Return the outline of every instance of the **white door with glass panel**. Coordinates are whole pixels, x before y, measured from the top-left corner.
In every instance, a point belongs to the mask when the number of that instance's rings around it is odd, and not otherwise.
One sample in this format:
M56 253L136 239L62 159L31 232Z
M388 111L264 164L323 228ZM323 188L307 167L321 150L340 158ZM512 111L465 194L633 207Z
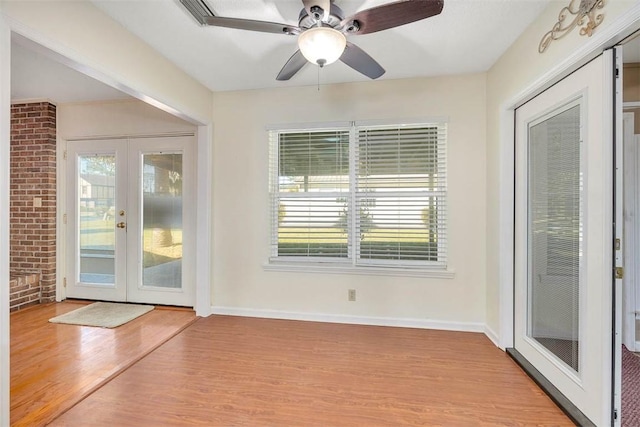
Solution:
M596 425L609 425L611 421L612 341L612 173L613 145L611 135L605 131L605 117L611 118L611 103L605 96L612 84L605 81L605 60L600 56L516 110L516 184L515 303L514 348Z
M186 306L194 306L195 257L194 162L193 154L194 138L189 136L174 137L69 141L67 149L67 179L69 191L67 197L68 262L66 296L72 298L150 303Z

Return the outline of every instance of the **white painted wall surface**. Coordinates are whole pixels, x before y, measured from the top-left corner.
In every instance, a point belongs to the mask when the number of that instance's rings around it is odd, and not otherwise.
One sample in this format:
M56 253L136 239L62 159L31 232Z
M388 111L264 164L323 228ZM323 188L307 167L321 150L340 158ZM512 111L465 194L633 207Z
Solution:
M9 426L10 397L9 374L9 358L10 354L9 341L9 215L9 174L10 164L9 160L10 144L10 63L2 58L10 58L10 31L2 16L3 5L0 1L0 283L4 285L0 287L0 426Z
M348 322L349 317L394 319L402 323L411 319L418 320L468 324L481 331L485 316L485 214L486 210L485 183L485 127L486 119L485 74L448 77L370 82L317 87L308 87L216 93L214 97L214 242L213 305L220 311L264 310L276 316L280 313L299 313L301 317L328 314ZM380 119L408 119L448 116L449 268L456 271L454 280L395 276L300 273L264 271L262 267L269 257L270 207L268 185L268 144L266 125ZM347 302L347 289L357 289L357 302Z
M58 136L64 140L72 138L114 136L155 135L180 132L197 132L197 126L183 120L136 99L101 102L91 102L58 104L57 109L58 118L57 125Z

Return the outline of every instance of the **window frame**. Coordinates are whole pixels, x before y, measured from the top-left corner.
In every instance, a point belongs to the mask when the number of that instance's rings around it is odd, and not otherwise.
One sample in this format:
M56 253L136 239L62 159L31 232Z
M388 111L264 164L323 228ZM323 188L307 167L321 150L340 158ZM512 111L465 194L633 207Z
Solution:
M262 266L269 271L300 271L322 273L394 275L403 275L421 277L453 278L455 273L450 267L448 261L448 225L449 221L447 177L448 119L443 116L423 119L394 121L361 121L301 124L297 125L273 125L266 128L269 134L269 189L271 214L269 238L269 260ZM333 131L349 130L349 192L324 193L347 198L347 209L351 212L358 208L356 152L359 148L358 131L363 130L415 128L437 127L437 153L444 156L444 162L437 167L437 175L444 174L442 186L429 192L427 198L434 194L444 199L444 206L438 208L439 215L444 219L444 230L438 230L437 261L429 261L378 259L361 258L359 243L355 237L358 232L357 215L349 215L347 238L347 257L278 256L279 202L283 193L278 190L280 135L284 133ZM383 196L401 195L401 192L390 191ZM444 136L440 139L441 132Z

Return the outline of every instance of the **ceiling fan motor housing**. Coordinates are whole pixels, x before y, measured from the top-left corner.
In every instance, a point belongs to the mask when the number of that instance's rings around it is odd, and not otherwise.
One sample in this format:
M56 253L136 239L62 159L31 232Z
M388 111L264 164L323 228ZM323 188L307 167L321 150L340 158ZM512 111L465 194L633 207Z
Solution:
M302 9L299 16L299 22L298 26L301 28L308 29L318 25L318 22L322 22L322 26L328 26L334 28L340 24L344 18L344 13L338 6L331 2L330 12L327 19L325 21L321 21L324 11L315 5L312 9L312 17L308 14L306 9Z

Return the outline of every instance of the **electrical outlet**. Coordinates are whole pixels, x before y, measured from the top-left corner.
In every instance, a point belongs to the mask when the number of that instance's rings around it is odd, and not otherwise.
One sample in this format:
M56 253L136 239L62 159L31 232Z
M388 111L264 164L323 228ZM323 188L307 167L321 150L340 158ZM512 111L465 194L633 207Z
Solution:
M348 292L348 300L351 301L356 301L356 290L354 289L349 289Z

